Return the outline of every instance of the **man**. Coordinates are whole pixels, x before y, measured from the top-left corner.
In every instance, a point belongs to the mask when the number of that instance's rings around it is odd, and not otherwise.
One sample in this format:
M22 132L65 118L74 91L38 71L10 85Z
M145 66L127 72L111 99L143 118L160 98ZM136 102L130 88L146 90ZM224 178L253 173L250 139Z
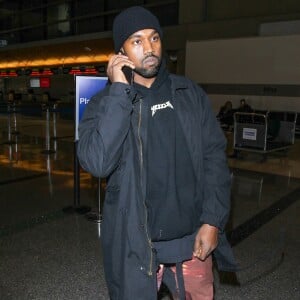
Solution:
M245 99L241 99L240 101L240 105L237 110L239 112L253 112L253 110L249 104L247 104Z
M113 34L115 53L109 60L107 71L110 82L106 89L93 97L86 109L79 127L78 157L83 168L95 176L107 178L106 196L104 206L102 229L102 239L105 275L111 299L126 300L152 300L157 298L157 292L162 278L177 299L213 299L213 283L211 254L213 251L220 267L230 269L234 267L232 255L223 232L229 212L230 177L224 152L225 146L224 136L210 107L209 100L201 88L186 78L169 74L162 58L162 30L156 17L143 7L132 7L122 12L114 19ZM130 78L125 77L129 67L130 69Z

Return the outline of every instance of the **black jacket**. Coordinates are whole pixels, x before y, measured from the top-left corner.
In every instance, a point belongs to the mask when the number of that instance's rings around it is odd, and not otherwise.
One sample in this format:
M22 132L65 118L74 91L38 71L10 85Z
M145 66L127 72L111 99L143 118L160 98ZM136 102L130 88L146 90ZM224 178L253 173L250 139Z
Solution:
M113 83L90 100L79 127L78 156L82 167L97 177L108 177L103 216L102 231L102 239L105 274L111 299L118 300L129 300L136 299L151 300L156 299L156 273L157 265L151 241L149 237L147 223L147 212L145 204L146 186L146 173L144 167L144 152L147 147L147 103L137 97L133 87L122 83ZM199 224L206 223L216 226L220 229L219 243L214 253L220 269L233 270L235 266L231 250L223 231L228 218L230 207L230 175L225 154L226 141L222 131L211 108L208 98L200 87L186 78L170 74L173 97L176 102L178 117L182 125L192 159L197 181L197 207L200 207L199 216Z

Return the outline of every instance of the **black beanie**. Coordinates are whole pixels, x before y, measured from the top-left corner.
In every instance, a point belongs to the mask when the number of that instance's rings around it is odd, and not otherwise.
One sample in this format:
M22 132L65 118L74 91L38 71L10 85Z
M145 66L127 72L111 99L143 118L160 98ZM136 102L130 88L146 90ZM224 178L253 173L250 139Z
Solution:
M162 39L162 31L157 17L153 15L150 11L140 6L133 6L123 11L115 17L112 30L113 34L114 47L115 53L119 52L124 43L130 35L140 30L147 29L155 29L159 34Z

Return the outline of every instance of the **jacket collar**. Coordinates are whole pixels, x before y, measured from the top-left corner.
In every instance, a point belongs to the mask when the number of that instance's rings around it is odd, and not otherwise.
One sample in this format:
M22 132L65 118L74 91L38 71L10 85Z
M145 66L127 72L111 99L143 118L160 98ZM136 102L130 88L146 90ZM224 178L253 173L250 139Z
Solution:
M186 89L188 88L187 79L186 81L185 77L179 75L171 74L170 75L171 80L172 84L172 88L175 90L182 89Z

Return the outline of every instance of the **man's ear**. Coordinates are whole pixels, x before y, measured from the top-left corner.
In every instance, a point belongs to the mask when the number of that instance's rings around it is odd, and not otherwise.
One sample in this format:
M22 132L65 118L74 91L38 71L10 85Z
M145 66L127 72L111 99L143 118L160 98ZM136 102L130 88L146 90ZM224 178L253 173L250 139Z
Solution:
M125 55L125 52L123 47L122 47L119 52L121 53L119 54Z

